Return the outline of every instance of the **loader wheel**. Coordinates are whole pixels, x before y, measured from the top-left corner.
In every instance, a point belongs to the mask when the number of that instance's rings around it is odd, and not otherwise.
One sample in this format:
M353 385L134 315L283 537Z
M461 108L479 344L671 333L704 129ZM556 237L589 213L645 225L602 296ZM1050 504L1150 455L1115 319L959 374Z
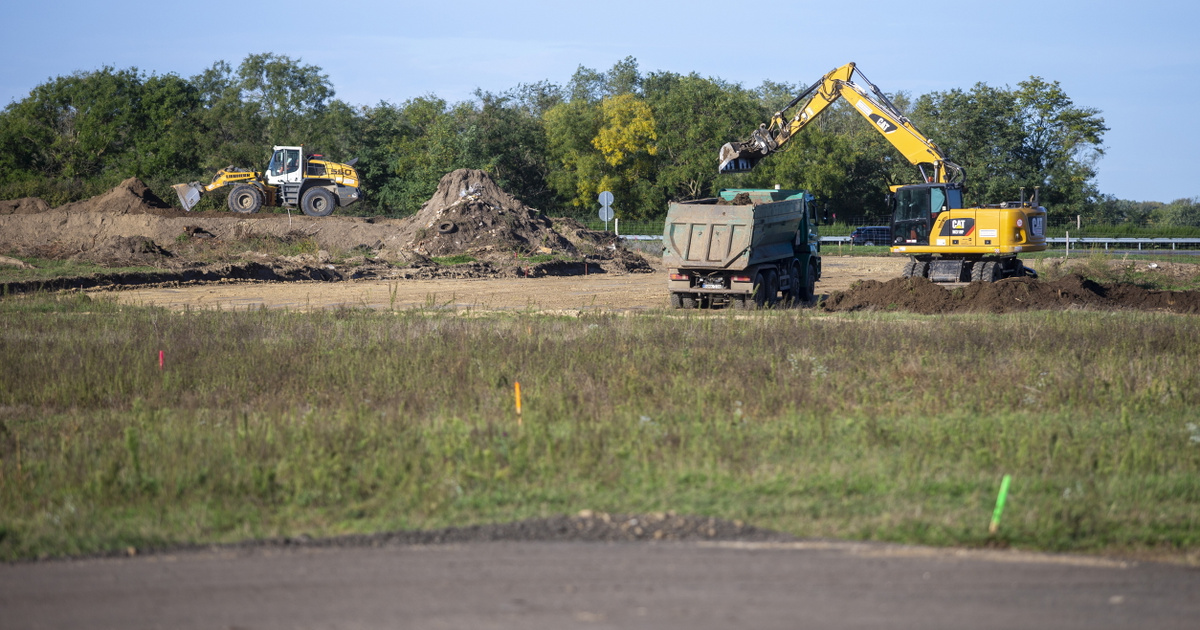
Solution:
M305 215L316 217L322 217L330 215L336 206L333 194L326 189L314 187L306 191L303 196L301 202L301 209Z
M262 204L262 196L260 191L256 187L249 185L241 185L234 188L230 193L227 200L227 205L232 212L239 213L254 213L258 212Z

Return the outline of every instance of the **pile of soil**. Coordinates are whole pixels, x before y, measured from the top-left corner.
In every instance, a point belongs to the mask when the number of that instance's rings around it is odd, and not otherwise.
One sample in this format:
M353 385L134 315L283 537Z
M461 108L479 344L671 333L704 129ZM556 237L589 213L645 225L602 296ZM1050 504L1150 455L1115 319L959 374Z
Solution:
M125 180L106 193L84 200L66 204L55 209L70 212L95 212L118 215L135 214L148 214L164 217L184 217L189 215L181 209L172 207L154 194L144 182L135 177Z
M14 200L4 200L0 201L0 215L25 214L35 214L48 211L50 207L48 203L41 199L36 197L27 197Z
M573 244L553 229L553 223L538 211L529 207L499 188L486 172L473 169L458 169L442 177L435 193L410 220L400 236L406 247L425 256L446 256L460 254L479 254L508 252L578 254Z
M257 243L304 238L326 252L356 252L382 261L364 275L358 264L336 269L325 260L306 265L246 251L242 258L271 270L255 268L250 274L263 280L320 277L330 279L354 278L529 277L599 273L653 272L653 267L641 256L624 248L614 235L592 231L571 220L551 220L500 189L484 171L462 169L444 176L436 192L413 218L401 219L308 216L268 212L246 215L218 211L190 213L168 205L135 177L101 195L51 209L43 199L29 198L0 202L0 252L43 258L81 260L112 267L151 266L176 272L174 278L152 273L150 278L130 277L132 284L205 281L223 268L218 264L198 273L199 263L188 256L244 243L253 249ZM437 265L430 257L468 254L477 261L466 265ZM91 280L77 277L72 283L85 284ZM208 243L204 249L191 245L201 241ZM234 268L232 278L246 276Z
M826 311L857 311L861 310L904 311L926 314L969 312L985 312L1000 313L1037 310L1061 310L1080 309L1103 310L1153 310L1195 314L1200 312L1200 292L1150 290L1126 283L1100 284L1076 274L1069 274L1056 280L1048 281L1025 277L1008 279L993 283L972 283L964 287L946 288L923 278L898 278L884 282L869 280L858 283L848 291L835 293L822 304Z
M557 516L513 522L419 531L399 531L323 538L299 537L253 540L223 545L185 545L173 547L135 549L138 555L176 552L191 549L285 547L332 548L345 547L378 547L388 545L420 545L489 542L582 542L605 543L620 542L723 541L764 542L791 542L796 540L793 536L748 525L742 522L701 516L677 515L671 512L646 514L611 514L585 510L573 516ZM128 548L96 555L101 556L120 556L131 555Z
M137 266L159 266L164 258L173 257L170 252L158 246L151 238L143 237L111 236L100 241L94 246L71 256L71 260L91 262L110 267Z

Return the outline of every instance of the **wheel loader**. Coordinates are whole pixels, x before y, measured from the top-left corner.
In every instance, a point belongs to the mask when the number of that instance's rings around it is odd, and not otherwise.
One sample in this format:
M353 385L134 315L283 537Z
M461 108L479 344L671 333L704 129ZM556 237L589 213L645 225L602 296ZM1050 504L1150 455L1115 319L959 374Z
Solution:
M359 177L354 167L356 159L344 164L330 161L318 154L305 155L302 146L275 146L265 173L232 166L219 170L210 184L204 185L198 182L173 185L174 189L184 209L190 211L200 200L202 195L225 186L232 186L226 201L230 211L238 213L254 213L264 206L273 207L298 207L306 215L316 217L329 216L335 208L348 206L360 198Z

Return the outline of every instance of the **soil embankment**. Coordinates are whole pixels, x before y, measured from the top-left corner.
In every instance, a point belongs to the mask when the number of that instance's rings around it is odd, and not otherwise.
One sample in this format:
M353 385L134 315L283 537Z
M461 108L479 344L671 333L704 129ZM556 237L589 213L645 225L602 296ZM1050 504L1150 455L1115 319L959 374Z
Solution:
M85 261L108 267L152 267L158 270L6 284L8 291L244 280L340 280L360 278L471 278L650 272L653 267L639 254L626 250L614 235L591 231L569 219L550 219L505 192L483 171L460 169L444 176L436 192L415 216L401 219L350 217L308 217L299 213L240 214L221 211L189 213L165 203L138 179L130 178L103 195L53 208L36 197L0 202L0 252L48 259ZM435 257L458 257L454 264L437 264Z
M1147 310L1194 314L1200 312L1200 292L1151 290L1127 283L1100 284L1076 274L1069 274L1051 281L1024 277L1008 279L993 283L973 283L962 287L946 288L923 278L896 278L888 281L864 280L846 291L833 294L822 305L825 310L835 312L871 310L878 311L903 311L927 314L974 312L1001 313L1040 310Z

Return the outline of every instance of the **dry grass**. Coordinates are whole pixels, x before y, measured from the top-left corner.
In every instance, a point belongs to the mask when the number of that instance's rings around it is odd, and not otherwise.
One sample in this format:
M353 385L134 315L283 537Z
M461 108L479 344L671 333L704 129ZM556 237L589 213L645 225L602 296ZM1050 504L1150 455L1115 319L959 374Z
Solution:
M805 312L769 312L741 318L667 314L632 317L505 315L465 318L428 312L167 312L66 296L0 300L0 362L13 368L0 372L0 557L9 559L151 545L305 533L319 535L505 520L591 508L617 512L669 510L734 518L803 535L943 544L1008 545L1057 550L1196 550L1200 545L1200 434L1193 411L1200 398L1200 319L1156 314L1065 313L940 317L873 315L833 318ZM986 532L999 478L1014 475L1010 506L997 538ZM513 385L521 381L525 412L519 424L514 412Z

